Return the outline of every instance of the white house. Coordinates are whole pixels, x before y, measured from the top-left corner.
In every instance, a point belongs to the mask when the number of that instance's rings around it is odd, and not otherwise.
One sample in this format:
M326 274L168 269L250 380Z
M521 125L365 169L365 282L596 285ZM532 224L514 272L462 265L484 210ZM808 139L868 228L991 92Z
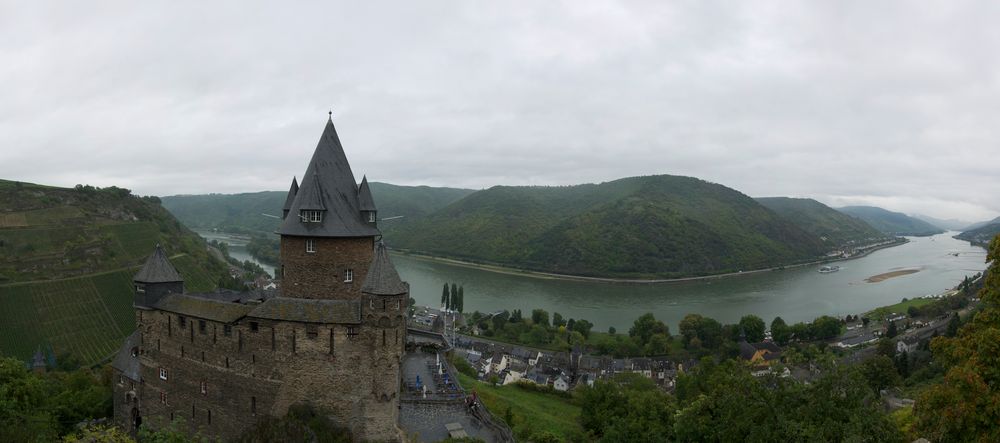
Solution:
M564 376L558 376L553 383L553 388L558 391L567 391L569 388L569 383Z

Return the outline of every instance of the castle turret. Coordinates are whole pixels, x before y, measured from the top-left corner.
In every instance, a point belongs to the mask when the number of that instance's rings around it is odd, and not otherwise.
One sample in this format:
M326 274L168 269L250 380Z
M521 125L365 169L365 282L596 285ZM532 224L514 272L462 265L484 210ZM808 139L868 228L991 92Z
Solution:
M291 206L298 191L299 187L295 177L294 176L283 207L283 212L282 219L284 220L288 215L290 211Z
M358 197L362 219L373 226L377 226L377 210L365 175L358 189Z
M149 257L141 269L133 278L135 287L134 306L138 308L153 308L164 295L175 293L179 294L184 292L183 285L183 279L171 263L160 245L156 245L154 251Z
M363 217L362 207L369 208L369 212L374 213L374 204L369 193L364 206L359 198L359 190L331 118L327 123L298 189L288 208L288 213L277 232L281 236L282 296L317 299L361 300L360 282L364 281L373 255L375 237L381 235L375 225Z

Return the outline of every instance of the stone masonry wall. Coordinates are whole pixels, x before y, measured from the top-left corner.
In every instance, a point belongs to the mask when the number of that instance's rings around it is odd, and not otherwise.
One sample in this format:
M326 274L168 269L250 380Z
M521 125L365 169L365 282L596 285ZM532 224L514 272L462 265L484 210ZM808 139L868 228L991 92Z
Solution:
M282 277L282 296L315 299L328 299L357 300L360 296L360 288L364 281L373 256L374 237L352 238L313 238L316 252L306 252L306 237L298 237L282 236L280 250ZM353 272L353 282L344 282L345 272L350 268Z

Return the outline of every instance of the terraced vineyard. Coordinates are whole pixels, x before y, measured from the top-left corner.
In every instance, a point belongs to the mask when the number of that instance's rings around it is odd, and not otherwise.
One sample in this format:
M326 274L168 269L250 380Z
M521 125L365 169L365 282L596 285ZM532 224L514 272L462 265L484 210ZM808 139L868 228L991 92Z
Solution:
M98 363L117 351L123 339L135 329L134 312L132 305L132 278L139 268L129 268L121 270L74 278L44 282L0 286L0 353L28 360L37 349L49 350L56 355L73 355L86 364ZM185 279L187 289L192 292L209 291L215 287L213 276L199 266L190 256L182 255L170 259Z

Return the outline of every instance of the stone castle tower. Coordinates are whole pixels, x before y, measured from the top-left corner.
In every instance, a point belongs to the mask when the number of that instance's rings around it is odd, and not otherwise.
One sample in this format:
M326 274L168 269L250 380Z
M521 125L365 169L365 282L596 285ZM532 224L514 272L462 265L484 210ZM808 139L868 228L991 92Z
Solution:
M300 185L294 178L283 209L283 221L277 232L281 237L280 294L222 292L202 294L184 293L183 280L159 245L134 279L137 331L129 337L113 363L116 372L115 413L117 421L133 431L138 424L158 428L181 417L192 430L227 439L237 436L264 415L283 416L291 404L306 403L328 411L334 421L349 428L358 440L398 440L400 361L404 350L409 289L392 265L377 226L377 211L366 178L357 185L332 120L328 121Z

